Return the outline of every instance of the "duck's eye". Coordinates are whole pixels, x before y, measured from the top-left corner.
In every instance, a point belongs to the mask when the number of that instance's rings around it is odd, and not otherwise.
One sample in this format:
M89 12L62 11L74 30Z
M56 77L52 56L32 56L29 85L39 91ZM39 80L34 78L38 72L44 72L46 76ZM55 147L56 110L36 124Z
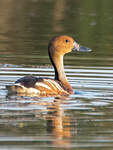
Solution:
M65 40L66 43L70 42L68 41L70 40Z

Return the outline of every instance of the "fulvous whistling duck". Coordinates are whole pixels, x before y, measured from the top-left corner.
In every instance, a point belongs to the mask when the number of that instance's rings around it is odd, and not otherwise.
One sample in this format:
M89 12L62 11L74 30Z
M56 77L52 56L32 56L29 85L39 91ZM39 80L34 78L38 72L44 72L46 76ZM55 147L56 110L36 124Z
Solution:
M66 35L62 35L60 36L54 37L49 43L48 47L48 51L49 57L54 68L55 72L55 79L45 78L39 78L31 76L26 76L21 78L16 81L14 85L11 85L7 86L8 91L11 92L31 94L42 95L47 95L45 96L52 95L66 95L73 94L73 90L66 77L64 70L63 60L63 56L67 53L71 52L72 51L82 51L86 52L91 51L90 49L82 46L79 46L72 37Z

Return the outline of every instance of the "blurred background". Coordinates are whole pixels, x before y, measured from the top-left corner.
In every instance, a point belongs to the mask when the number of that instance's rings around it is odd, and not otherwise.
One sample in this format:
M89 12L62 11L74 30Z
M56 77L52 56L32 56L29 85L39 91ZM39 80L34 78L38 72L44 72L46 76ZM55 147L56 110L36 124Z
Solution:
M113 8L112 10L113 4L112 0L107 1L105 0L86 0L84 1L76 0L24 0L20 1L16 0L1 0L0 3L0 64L9 64L40 65L49 64L47 49L48 43L51 38L57 35L65 34L73 37L76 41L82 45L90 47L93 51L91 55L81 54L69 54L70 57L65 59L65 64L72 65L72 64L77 65L83 65L81 64L88 65L101 66L105 65L109 66L113 65L112 55L113 47Z

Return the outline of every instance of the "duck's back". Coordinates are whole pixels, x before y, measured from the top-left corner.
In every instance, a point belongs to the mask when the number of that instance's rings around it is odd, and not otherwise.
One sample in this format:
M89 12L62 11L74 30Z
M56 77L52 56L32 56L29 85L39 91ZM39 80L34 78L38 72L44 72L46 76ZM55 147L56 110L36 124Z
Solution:
M48 96L49 95L68 95L68 92L64 90L64 88L62 84L60 84L62 83L56 80L47 78L39 78L31 76L25 76L27 77L20 78L20 79L16 81L14 85L7 86L8 91L11 92L22 93L26 93L27 95L27 93L31 94L44 95Z

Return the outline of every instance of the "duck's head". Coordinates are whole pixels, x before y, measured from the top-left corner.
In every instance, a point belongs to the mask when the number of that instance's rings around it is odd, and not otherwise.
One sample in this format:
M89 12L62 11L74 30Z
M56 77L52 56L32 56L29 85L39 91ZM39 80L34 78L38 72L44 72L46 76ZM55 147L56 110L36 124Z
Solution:
M52 57L54 55L58 56L56 55L60 55L65 56L63 55L72 51L77 51L88 52L92 50L86 47L81 46L71 37L66 35L62 35L60 36L54 37L50 42L48 46L48 50Z

